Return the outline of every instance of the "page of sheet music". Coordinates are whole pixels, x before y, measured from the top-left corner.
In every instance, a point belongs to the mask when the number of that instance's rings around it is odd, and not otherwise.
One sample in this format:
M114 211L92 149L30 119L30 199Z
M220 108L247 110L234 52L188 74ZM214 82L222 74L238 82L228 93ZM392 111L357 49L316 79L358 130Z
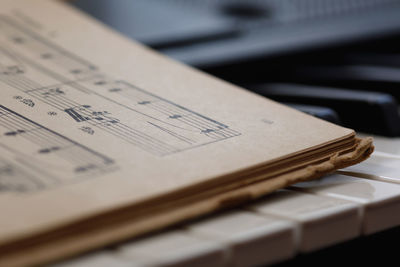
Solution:
M69 7L49 1L2 1L0 15L0 208L2 215L0 225L0 239L17 234L22 235L33 229L45 227L119 204L124 204L197 183L331 141L352 134L351 130L338 127L284 107L162 57L96 23Z

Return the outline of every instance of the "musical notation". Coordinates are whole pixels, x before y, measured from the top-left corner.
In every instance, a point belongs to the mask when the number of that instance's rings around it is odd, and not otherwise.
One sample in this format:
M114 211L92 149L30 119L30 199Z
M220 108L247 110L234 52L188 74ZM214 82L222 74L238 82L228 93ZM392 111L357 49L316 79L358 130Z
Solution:
M0 106L0 147L1 151L0 160L0 192L5 191L10 191L21 192L38 190L62 183L69 183L87 177L95 177L115 169L115 164L113 160L47 128L1 105Z
M221 123L122 80L115 79L100 72L95 65L58 46L42 36L19 24L9 17L0 16L0 30L5 33L0 37L0 83L37 102L45 103L55 109L60 116L65 116L77 125L76 129L87 133L100 140L109 136L158 156L165 156L185 150L224 140L241 134L222 123Z

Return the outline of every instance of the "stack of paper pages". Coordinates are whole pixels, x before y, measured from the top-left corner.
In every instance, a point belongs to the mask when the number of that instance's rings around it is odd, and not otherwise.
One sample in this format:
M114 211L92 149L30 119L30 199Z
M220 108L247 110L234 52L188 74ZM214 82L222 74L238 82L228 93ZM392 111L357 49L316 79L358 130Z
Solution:
M0 266L13 266L48 262L136 236L258 197L296 182L316 178L335 170L364 160L373 150L371 139L357 139L353 130L340 127L299 112L249 92L173 61L127 39L67 5L55 1L3 0L0 6Z

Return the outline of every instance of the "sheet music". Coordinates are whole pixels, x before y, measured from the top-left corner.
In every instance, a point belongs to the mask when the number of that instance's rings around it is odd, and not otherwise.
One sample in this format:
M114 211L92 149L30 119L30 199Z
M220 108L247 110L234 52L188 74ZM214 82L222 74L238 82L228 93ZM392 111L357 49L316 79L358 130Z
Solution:
M98 67L82 58L60 47L20 24L10 17L2 15L0 21L0 85L12 90L13 98L18 104L28 106L35 112L36 105L47 105L49 109L47 117L68 117L67 121L72 130L80 131L102 142L113 140L160 157L205 145L240 135L239 132L222 123L191 110L181 105L158 96L123 80L117 80L102 73ZM15 191L22 192L48 188L53 185L75 181L89 176L93 177L116 168L118 164L112 159L63 136L13 111L10 107L0 106L0 133L4 136L0 140L1 163L0 176L0 191ZM128 120L120 119L122 113ZM30 142L25 146L21 146L25 142ZM57 174L53 174L53 168ZM64 171L59 175L60 170Z
M80 123L80 129L94 135L98 131L102 131L131 144L158 155L165 155L187 149L239 135L237 131L231 129L226 125L206 117L180 105L152 94L125 81L114 79L103 74L92 64L44 39L18 24L11 19L4 16L0 18L0 27L3 33L1 43L1 82L15 89L17 99L20 93L24 93L32 99L32 103L39 101L52 106L56 112L66 112L75 122ZM119 121L118 112L129 113L132 122Z

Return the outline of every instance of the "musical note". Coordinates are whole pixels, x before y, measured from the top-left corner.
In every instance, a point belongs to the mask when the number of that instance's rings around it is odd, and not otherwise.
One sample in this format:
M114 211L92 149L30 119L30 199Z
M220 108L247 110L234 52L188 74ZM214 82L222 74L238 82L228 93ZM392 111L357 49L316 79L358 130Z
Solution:
M22 130L18 129L14 131L11 131L7 132L3 135L8 136L17 136L19 134L25 133L25 130Z
M86 121L90 119L89 117L84 117L80 114L79 114L75 108L70 108L63 110L69 115L76 121L79 122Z

